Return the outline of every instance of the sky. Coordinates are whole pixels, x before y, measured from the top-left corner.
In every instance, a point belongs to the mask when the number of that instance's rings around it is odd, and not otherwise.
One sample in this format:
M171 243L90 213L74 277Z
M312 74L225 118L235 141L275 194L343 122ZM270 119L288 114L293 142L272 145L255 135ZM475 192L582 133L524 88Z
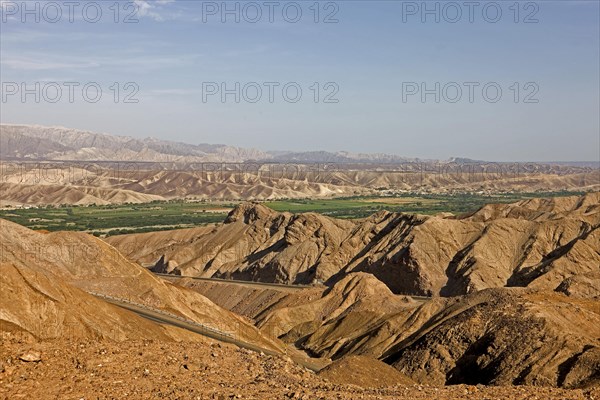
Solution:
M217 143L268 150L316 150L385 153L432 159L464 157L494 161L600 161L600 41L598 1L478 1L474 2L400 1L198 1L194 0L120 1L0 1L0 38L1 122L58 126L143 138L152 137L189 143Z

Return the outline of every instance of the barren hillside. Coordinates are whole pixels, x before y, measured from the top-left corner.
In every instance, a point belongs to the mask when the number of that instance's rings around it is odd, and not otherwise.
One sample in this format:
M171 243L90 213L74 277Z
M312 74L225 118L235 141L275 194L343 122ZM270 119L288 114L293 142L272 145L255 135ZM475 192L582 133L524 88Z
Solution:
M587 297L599 296L597 281L600 262L600 193L592 193L581 197L570 197L547 200L528 200L509 205L489 205L470 215L458 218L443 215L427 216L380 212L360 221L339 220L312 213L295 215L275 212L259 204L244 203L233 210L221 226L213 229L204 228L112 237L107 240L132 259L145 265L154 265L155 270L191 276L229 278L267 282L308 284L318 281L335 282L351 272L368 272L383 282L395 293L418 295L457 295L487 288L521 286L547 290L556 290ZM581 282L585 275L589 281Z
M29 335L38 340L104 338L110 340L141 339L172 340L202 340L202 337L177 328L153 323L143 318L100 300L82 290L66 283L48 271L38 268L32 263L28 266L17 266L3 262L0 266L1 271L0 282L2 289L0 296L0 331Z
M395 367L405 376L421 384L438 384L530 385L575 388L597 387L600 383L598 372L600 363L600 300L574 299L561 294L528 288L506 288L488 289L469 295L450 298L415 299L392 294L381 281L366 273L352 273L324 292L309 288L309 293L296 292L274 296L271 289L261 289L248 300L243 292L227 289L228 296L213 289L214 283L182 279L180 283L204 293L220 305L251 310L263 303L263 311L254 317L264 334L277 337L302 349L315 356L331 358L337 361L324 370L334 374L354 356L383 360ZM378 366L373 366L384 378L388 374ZM353 376L349 370L344 376Z
M37 319L39 309L23 309L19 306L27 292L24 288L32 288L29 283L38 279L50 288L56 282L66 286L62 290L66 298L57 302L70 304L68 299L74 296L76 304L90 298L84 291L111 296L175 315L233 335L238 340L257 344L276 351L282 351L279 344L258 334L257 330L244 319L219 307L200 294L173 285L156 277L140 266L128 261L115 249L101 240L87 234L64 232L46 234L35 232L11 222L0 220L0 258L8 272L6 278L15 288L2 303L3 321L29 331L28 321ZM51 305L53 296L45 296L43 308ZM8 310L21 310L22 315L14 315ZM43 293L50 289L38 290L33 286L35 293ZM10 278L21 275L23 279ZM89 307L81 310L90 311Z
M396 368L420 382L435 382L445 384L463 383L474 384L559 386L568 388L599 386L600 379L600 302L574 299L561 295L524 289L489 289L451 302L418 331L389 351L387 361L392 363Z
M197 164L178 166L147 165L135 163L40 162L4 162L0 163L0 179L2 186L0 202L16 204L98 204L153 201L190 198L220 200L259 200L293 198L325 198L338 196L377 195L382 193L425 192L442 194L449 193L486 193L560 191L588 191L600 189L600 175L597 171L575 168L571 170L522 172L516 175L501 173L491 175L462 172L443 174L433 171L416 173L412 171L405 172L386 169L370 171L357 170L351 165L339 165L329 166L330 170L315 171L319 166L298 164L273 166L267 163L260 164ZM274 172L271 168L282 169Z

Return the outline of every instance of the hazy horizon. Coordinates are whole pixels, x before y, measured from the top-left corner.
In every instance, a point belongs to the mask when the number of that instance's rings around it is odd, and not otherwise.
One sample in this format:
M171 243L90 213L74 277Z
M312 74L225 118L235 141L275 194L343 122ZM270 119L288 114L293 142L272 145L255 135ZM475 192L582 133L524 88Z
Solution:
M558 163L579 165L577 164L591 164L600 163L600 160L493 160L473 159L459 155L451 155L444 158L434 159L430 159L417 156L413 157L402 154L390 153L366 153L354 152L343 149L329 150L318 149L296 150L292 148L286 149L277 149L259 148L255 147L245 149L253 149L272 154L281 153L304 153L319 152L323 151L331 153L372 154L378 154L402 157L410 159L419 159L422 161L443 161L455 158L462 158L474 161L501 163L547 163L551 164ZM85 132L115 136L129 137L133 139L144 140L142 139L170 140L150 136L146 137L135 137L127 135L121 135L108 132L96 132L84 129L79 129L56 125L57 126L47 126L47 128L60 128L77 130ZM175 142L194 145L219 145L245 148L236 144L197 142L198 143L172 141ZM7 122L3 122L0 126L5 125L12 126L16 125L23 126L35 126L40 124L16 124Z
M560 1L520 2L518 9L499 1L501 16L495 21L494 10L482 14L486 1L470 15L462 2L427 2L438 9L438 16L419 9L423 3L383 1L319 2L318 13L313 2L298 2L303 17L296 23L293 6L286 15L280 10L294 2L281 2L271 16L262 2L227 2L229 10L218 9L224 3L171 0L121 2L117 15L107 2L102 6L103 16L95 23L76 9L72 23L64 12L58 23L51 22L55 10L47 10L39 22L10 7L14 2L2 0L1 77L3 88L0 122L64 127L138 138L153 137L187 143L214 143L272 151L347 151L355 153L382 153L422 159L444 159L459 157L491 161L571 161L594 162L600 159L599 3L595 1ZM49 101L56 82L83 85L93 82L103 90L102 100L93 103L76 96L71 103L64 94L57 102ZM23 84L30 89L36 84L49 89L37 103L34 94L8 93ZM303 91L297 103L286 98L279 89L292 82ZM485 98L482 87L490 85L503 91L500 100ZM262 14L256 23L250 21L258 15L252 5L259 4ZM253 102L257 86L263 90L260 100ZM456 87L462 89L462 96L454 103ZM421 89L432 91L439 82L440 88L421 97ZM474 89L472 102L467 98L470 83ZM135 23L124 23L133 10ZM269 88L274 88L274 101L267 98ZM221 84L230 92L221 98Z

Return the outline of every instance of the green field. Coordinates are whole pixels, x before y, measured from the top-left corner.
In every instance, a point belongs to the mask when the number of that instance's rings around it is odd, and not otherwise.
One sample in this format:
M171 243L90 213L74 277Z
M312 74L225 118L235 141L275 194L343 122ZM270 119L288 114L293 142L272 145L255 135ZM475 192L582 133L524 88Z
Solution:
M68 206L4 210L0 211L0 217L15 222L33 229L53 231L61 230L84 231L107 236L118 234L143 232L199 226L222 222L233 205L229 204L211 204L178 201L174 202L155 202L143 204L135 204L95 206Z
M489 203L510 203L525 199L540 197L552 197L583 194L582 193L553 192L549 193L530 193L487 195L468 194L454 195L416 195L408 194L404 196L366 198L362 197L342 198L327 200L292 200L267 202L266 205L275 210L297 213L306 212L316 212L338 218L363 218L382 210L397 212L425 214L434 214L442 212L449 212L457 215L472 212Z
M185 228L218 223L222 222L236 203L169 201L140 204L44 207L38 207L26 209L8 209L0 210L0 217L37 230L56 231L60 230L83 231L103 236ZM265 205L277 211L284 211L296 213L315 212L334 217L350 219L363 218L382 210L407 213L434 214L442 212L461 214L474 211L487 203L509 203L529 198L574 195L581 193L552 192L552 193L481 195L473 194L451 195L411 195L388 197L357 197L320 200L283 200L264 202Z

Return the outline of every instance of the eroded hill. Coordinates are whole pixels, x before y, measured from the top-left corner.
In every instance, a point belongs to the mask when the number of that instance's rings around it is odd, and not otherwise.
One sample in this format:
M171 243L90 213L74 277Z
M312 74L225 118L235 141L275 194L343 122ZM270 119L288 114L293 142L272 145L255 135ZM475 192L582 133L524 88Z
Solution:
M351 273L330 288L321 291L317 288L288 293L273 293L273 289L235 289L236 285L184 279L176 280L181 284L203 293L218 304L251 316L265 335L279 338L304 350L316 357L330 358L337 361L326 369L335 374L355 356L382 360L399 370L403 375L421 384L524 385L582 388L597 387L600 383L600 300L578 299L559 293L529 288L506 288L486 289L469 295L446 298L440 297L429 299L395 295L379 280L367 273ZM372 366L383 374L387 374L379 366ZM215 290L214 285L221 286L221 291Z
M555 238L554 247L565 241L566 251L551 260L565 260L546 270L527 287L480 288L471 293L452 297L414 297L395 294L388 283L372 272L338 269L328 280L328 285L291 291L286 288L264 288L227 282L206 282L187 278L162 280L126 258L114 247L87 234L62 232L43 234L0 219L2 275L1 329L7 344L2 357L15 361L23 352L23 343L41 353L42 367L31 369L23 361L0 368L0 377L11 385L5 393L18 394L14 371L54 384L58 381L53 371L66 371L68 364L53 356L65 350L51 339L88 340L110 340L101 347L111 346L113 339L147 339L141 352L150 354L141 368L138 358L126 350L117 358L84 351L89 345L80 345L76 363L95 375L119 373L152 378L152 383L166 380L163 370L173 374L175 369L189 379L189 392L199 396L223 393L212 384L236 393L251 381L258 382L254 392L328 398L333 395L384 398L417 398L424 389L426 397L455 398L481 391L481 396L507 398L515 395L506 385L529 385L581 389L573 392L555 392L562 397L590 395L600 383L600 301L594 291L594 267L582 274L565 262L591 256L588 246L598 254L594 236L599 201L592 195L578 198L528 201L506 206L490 206L463 218L390 215L388 223L402 221L396 226L383 225L371 238L390 235L389 244L404 240L431 219L442 233L445 221L470 225L484 231L500 221L507 226L536 226L537 232L551 232L557 224L566 227ZM144 257L152 248L191 249L204 238L231 244L252 236L266 244L282 230L280 241L302 260L301 253L309 255L313 240L327 248L339 237L365 234L365 223L388 215L384 212L363 221L339 221L321 216L280 214L257 205L247 204L234 210L222 227L176 231L168 242L168 233L124 237L130 257ZM280 354L294 347L330 365L318 377L280 359L267 358L228 347L207 347L205 339L189 338L192 333L155 324L97 299L89 292L109 294L224 330L235 329L239 338ZM457 393L454 388L432 390L422 387L413 392L404 388L414 381L421 385L474 384L497 385L499 389L468 386ZM176 349L175 339L194 343L182 357L162 357L165 348ZM143 393L164 393L162 389L127 379L128 385ZM229 384L201 372L221 369ZM114 395L125 395L119 386L104 385ZM127 373L121 365L126 359L137 366ZM167 257L161 264L166 270L174 267ZM349 383L358 384L373 389L348 388ZM135 246L134 238L144 238L144 246ZM215 358L221 357L227 365L216 366ZM250 257L266 256L267 252L260 250ZM558 287L554 287L555 276L563 277ZM25 334L30 342L12 339ZM52 393L67 393L57 385ZM328 386L323 377L340 385ZM343 239L336 249L348 246ZM108 363L108 372L97 365ZM208 385L192 383L197 378ZM573 240L568 232L578 232ZM536 394L550 393L541 388ZM277 387L268 390L263 384Z
M144 326L151 324L145 319L136 329L135 325L141 318L136 317L130 320L122 316L126 311L115 311L115 307L94 298L91 294L106 295L152 309L161 311L230 334L240 341L252 343L277 352L282 351L281 344L260 335L256 328L237 315L219 307L203 296L160 279L138 265L127 260L113 247L90 235L70 232L61 232L46 234L33 231L5 220L0 220L0 259L2 263L2 291L1 316L2 328L26 331L38 338L56 338L67 332L67 325L79 330L82 337L109 336L114 334L112 321L123 334L131 333L134 338L149 338L164 329L159 327L145 331ZM160 338L164 333L155 335Z
M432 295L453 296L494 287L528 287L552 291L557 290L574 296L595 297L600 296L600 229L600 192L586 195L542 200L528 200L508 205L489 205L470 215L458 217L444 215L430 216L380 212L362 220L340 220L313 213L300 214L278 213L259 204L244 203L233 210L221 226L214 228L202 228L112 237L106 240L130 258L157 271L190 276L229 278L267 282L306 284L317 282L334 282L353 272L366 272L375 276L395 293L415 295Z

